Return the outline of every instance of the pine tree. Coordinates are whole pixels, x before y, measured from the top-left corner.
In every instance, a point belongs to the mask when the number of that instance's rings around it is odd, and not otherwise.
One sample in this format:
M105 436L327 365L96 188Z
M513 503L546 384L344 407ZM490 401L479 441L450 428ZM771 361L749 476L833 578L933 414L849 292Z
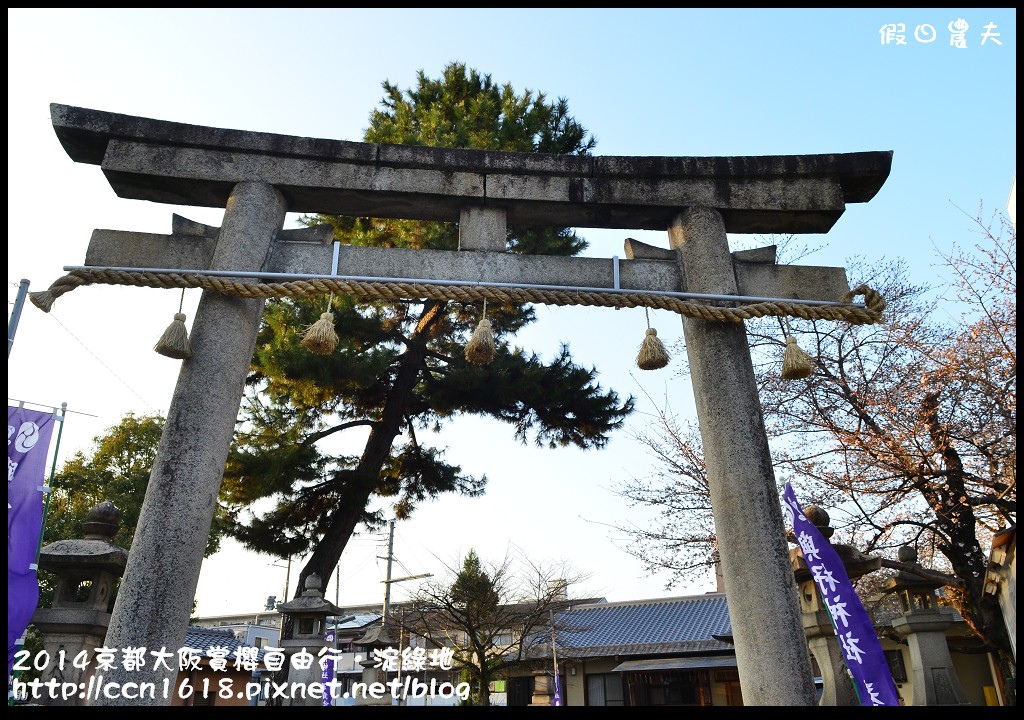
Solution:
M597 384L595 370L576 366L566 345L551 363L508 344L508 339L536 318L530 305L486 305L497 348L491 364L474 366L463 357L464 346L483 315L483 304L457 301L359 302L346 296L318 299L290 299L268 302L253 359L237 442L229 459L222 494L235 520L230 533L251 549L279 556L312 554L296 580L299 589L311 572L328 578L357 527L378 528L384 513L368 510L373 497L389 498L395 518L407 518L418 502L450 491L476 497L485 491L486 467L467 471L445 461L443 450L424 443L422 430L437 430L456 415L475 414L509 423L517 440L555 447L602 448L634 407L633 397L623 398ZM381 108L372 112L366 142L587 155L597 142L570 115L564 98L549 104L544 94L527 90L522 95L459 63L451 63L436 81L419 72L416 88L403 92L386 81ZM337 242L377 247L457 250L458 224L377 218L316 215L302 218L306 224L332 224ZM509 228L507 236L508 251L565 256L579 254L587 244L570 228ZM329 301L339 342L331 355L314 355L300 345L303 329L320 317ZM330 451L326 441L361 431L366 437L360 453L350 455ZM254 514L244 509L269 498L273 507Z

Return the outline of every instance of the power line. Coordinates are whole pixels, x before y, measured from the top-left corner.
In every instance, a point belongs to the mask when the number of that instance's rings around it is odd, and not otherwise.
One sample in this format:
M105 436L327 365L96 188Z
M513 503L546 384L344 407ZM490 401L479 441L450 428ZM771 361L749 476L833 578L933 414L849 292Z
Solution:
M133 388L125 381L68 328L52 313L46 313L50 317L75 340L106 369L109 373L126 387L131 392L138 398L154 413L160 412L155 408Z
M54 411L61 410L66 413L72 413L79 414L91 417L98 417L97 415L80 411L71 410L64 408L59 408L50 404L33 402L33 401L22 400L17 398L8 397L8 402L13 402L25 405L33 405L39 407L50 409Z

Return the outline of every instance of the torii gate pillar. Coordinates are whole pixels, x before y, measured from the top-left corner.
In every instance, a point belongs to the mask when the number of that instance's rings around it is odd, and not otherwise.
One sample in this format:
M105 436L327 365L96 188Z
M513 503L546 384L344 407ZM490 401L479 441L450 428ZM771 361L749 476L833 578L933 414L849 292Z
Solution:
M747 588L747 592L729 592L728 602L741 685L746 703L761 704L764 698L771 698L773 704L813 705L813 678L799 608L792 600L798 595L785 540L785 531L748 342L744 325L683 317L683 329L707 471L721 563L730 588ZM722 215L716 209L695 207L678 214L669 229L670 247L676 250L682 272L684 291L721 295L739 295Z
M173 686L177 673L177 652L183 645L219 490L265 301L204 291L197 309L191 340L193 355L189 362L182 363L123 577L104 644L112 648L145 647L148 664L151 651L163 650L174 653L165 667L153 667L145 679L163 689L165 681ZM213 268L258 271L264 267L275 234L283 227L287 206L280 192L266 183L242 182L235 185L227 204L212 263ZM125 687L139 680L139 670L127 671L120 663L103 673L106 686ZM104 697L91 704L122 705L168 704L159 691L154 698Z

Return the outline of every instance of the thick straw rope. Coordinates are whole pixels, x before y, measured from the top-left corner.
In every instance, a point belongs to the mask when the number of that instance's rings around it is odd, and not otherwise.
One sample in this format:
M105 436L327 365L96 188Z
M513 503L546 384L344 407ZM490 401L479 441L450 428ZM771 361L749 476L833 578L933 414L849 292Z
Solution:
M390 281L355 281L331 278L268 283L191 273L162 273L101 269L76 269L56 281L45 291L30 293L30 301L47 313L56 298L80 286L95 284L112 284L157 288L197 288L245 298L309 297L331 293L348 295L361 300L397 300L428 299L472 302L477 301L613 307L646 307L673 311L686 317L734 323L766 316L788 316L811 320L835 320L858 324L872 324L880 322L886 302L878 293L865 285L860 285L839 299L840 303L851 303L854 297L864 295L866 307L817 306L785 301L760 302L731 307L722 307L656 294L495 287L482 286L458 286Z

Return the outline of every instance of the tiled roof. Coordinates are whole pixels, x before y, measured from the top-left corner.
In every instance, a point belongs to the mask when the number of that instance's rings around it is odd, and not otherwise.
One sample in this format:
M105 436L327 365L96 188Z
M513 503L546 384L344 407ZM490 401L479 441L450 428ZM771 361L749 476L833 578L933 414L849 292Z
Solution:
M357 629L362 628L371 623L375 623L380 622L381 616L380 612L368 613L355 614L354 618L345 622L337 624L337 629L342 630Z
M590 657L606 655L634 655L695 652L708 653L732 651L733 645L716 640L714 636L728 636L732 634L725 593L710 593L705 595L578 606L558 615L557 645L561 656Z
M245 641L236 637L230 630L226 630L197 627L189 627L186 633L184 645L190 648L202 651L203 657L209 658L214 656L208 651L213 647L228 649L227 657L233 660L236 656L235 654L238 648L245 646ZM259 648L256 660L262 663L264 656L264 650Z

